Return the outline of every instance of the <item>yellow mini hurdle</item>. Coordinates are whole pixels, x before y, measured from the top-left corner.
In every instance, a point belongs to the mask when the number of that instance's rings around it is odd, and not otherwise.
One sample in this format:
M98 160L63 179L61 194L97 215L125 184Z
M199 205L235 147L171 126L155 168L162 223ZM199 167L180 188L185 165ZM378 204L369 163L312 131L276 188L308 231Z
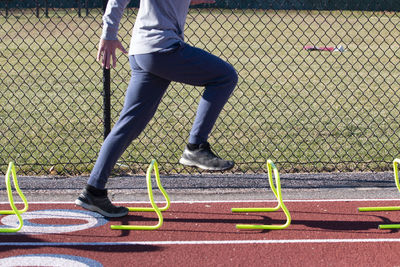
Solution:
M11 210L0 210L0 215L16 215L18 218L19 223L18 227L14 228L0 228L0 232L9 233L17 232L22 228L23 224L23 220L21 214L27 211L28 209L28 203L24 195L20 189L18 184L18 180L16 172L14 163L10 161L7 172L5 176L5 180L6 188L8 196L9 203L11 207ZM22 200L24 204L24 208L20 210L19 211L14 202L13 193L11 183L11 175L13 179L14 186L19 196Z
M362 207L358 208L359 212L379 211L398 211L400 210L400 206L388 206L384 207ZM396 158L393 162L394 177L397 188L400 192L400 186L398 172L398 164L400 163L400 159ZM382 224L384 225L379 225L379 229L400 229L400 224Z
M129 211L146 212L155 212L159 219L157 225L111 225L111 229L118 230L155 230L161 227L163 223L163 219L162 212L167 210L170 206L170 200L168 195L162 185L160 179L159 171L157 161L153 159L147 171L146 178L147 187L149 199L152 207L128 207ZM166 202L165 206L159 208L155 202L152 187L151 176L153 169L155 176L157 185L159 189L164 197Z
M236 228L241 229L257 229L278 230L285 229L290 225L291 221L291 217L289 212L282 200L281 186L279 173L277 168L274 163L270 160L267 161L268 175L270 187L274 194L277 199L278 203L275 207L269 208L232 208L232 212L273 212L282 209L287 219L285 224L281 225L260 225L240 224L236 225ZM275 177L275 181L276 187L274 186L273 176Z

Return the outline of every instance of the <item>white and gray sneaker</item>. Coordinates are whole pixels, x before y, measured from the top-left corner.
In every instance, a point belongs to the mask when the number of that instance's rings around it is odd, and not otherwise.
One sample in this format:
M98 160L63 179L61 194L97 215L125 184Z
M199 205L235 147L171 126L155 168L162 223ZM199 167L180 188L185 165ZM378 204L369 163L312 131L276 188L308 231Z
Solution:
M210 144L208 142L200 144L198 148L191 150L187 145L179 161L182 164L188 166L194 166L205 170L216 171L222 171L232 169L235 162L222 159L216 155L211 151Z
M115 217L122 217L128 214L129 210L125 207L120 207L113 205L106 194L99 197L95 196L85 189L75 201L75 204L85 209L92 211L97 212L106 217L114 218Z

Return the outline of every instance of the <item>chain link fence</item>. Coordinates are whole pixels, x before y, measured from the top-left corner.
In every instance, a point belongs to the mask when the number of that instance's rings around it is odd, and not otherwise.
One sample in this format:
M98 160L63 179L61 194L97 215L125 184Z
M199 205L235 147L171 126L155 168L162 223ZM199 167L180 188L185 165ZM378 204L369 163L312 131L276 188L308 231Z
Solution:
M236 161L236 167L231 172L244 173L266 172L266 159L272 159L283 172L366 171L382 171L390 169L392 160L399 155L400 71L400 13L394 7L394 1L365 1L315 1L263 1L225 0L211 6L192 7L188 15L185 35L188 43L208 51L230 62L239 73L239 83L217 122L209 140L214 149L220 156ZM94 1L50 1L0 1L0 164L3 174L9 161L15 161L21 173L39 175L69 175L88 174L93 166L103 139L103 96L102 68L95 60L102 21L102 3ZM178 161L187 140L203 88L173 83L167 92L155 116L142 134L132 143L115 168L115 174L132 174L144 172L152 158L157 158L163 173L199 172L200 170L182 167ZM116 122L123 103L125 90L130 77L130 71L127 56L119 54L117 68L111 70L111 122ZM126 10L120 26L119 37L127 49L137 10L138 1L133 1ZM345 51L328 51L341 45ZM306 45L325 49L305 49Z

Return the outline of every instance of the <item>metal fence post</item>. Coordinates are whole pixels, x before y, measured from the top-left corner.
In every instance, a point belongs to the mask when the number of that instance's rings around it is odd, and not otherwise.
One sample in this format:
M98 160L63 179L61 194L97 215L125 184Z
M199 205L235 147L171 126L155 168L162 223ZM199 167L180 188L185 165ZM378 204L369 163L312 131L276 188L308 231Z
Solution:
M103 67L103 115L104 135L104 139L107 137L111 130L111 102L110 97L111 99L110 86L110 70L105 67ZM108 0L103 0L103 12L104 14L108 1Z
M39 4L39 0L34 1L36 2L36 17L39 18L39 8L40 10Z
M88 0L85 0L85 6L86 12L86 16L90 15L89 14Z
M49 10L48 5L48 0L45 0L45 14L46 18L50 18L49 17L48 8Z
M78 16L81 17L81 1L79 0L77 0L78 12Z

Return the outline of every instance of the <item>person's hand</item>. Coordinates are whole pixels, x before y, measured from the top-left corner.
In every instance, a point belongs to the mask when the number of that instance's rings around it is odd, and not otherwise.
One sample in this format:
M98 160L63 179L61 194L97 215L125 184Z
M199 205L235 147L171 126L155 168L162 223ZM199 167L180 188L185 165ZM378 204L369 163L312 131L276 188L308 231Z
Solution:
M215 2L215 0L191 0L191 4L190 2L191 5L206 4L214 4Z
M111 68L110 67L112 57L112 64L113 68L115 68L117 63L116 50L117 49L121 50L124 54L128 53L124 48L119 40L107 40L101 39L99 43L98 51L97 56L97 61L100 62L101 60L101 65L107 69Z

